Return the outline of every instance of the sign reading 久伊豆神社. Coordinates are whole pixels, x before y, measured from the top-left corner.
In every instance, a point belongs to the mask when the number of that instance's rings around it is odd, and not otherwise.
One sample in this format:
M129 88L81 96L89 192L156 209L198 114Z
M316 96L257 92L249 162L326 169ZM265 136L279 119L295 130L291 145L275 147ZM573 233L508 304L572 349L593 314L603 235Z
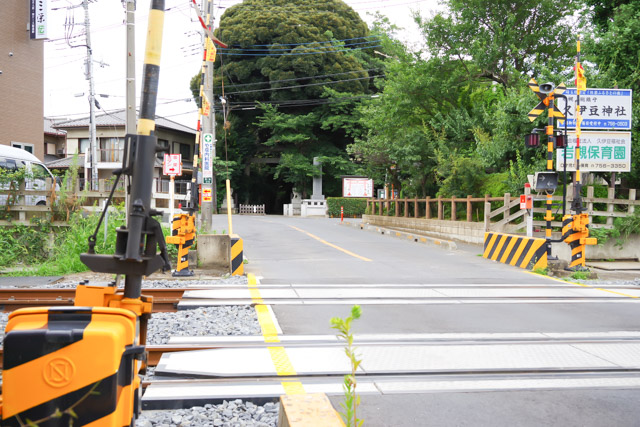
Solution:
M629 172L631 167L631 132L610 132L582 131L580 139L580 170L587 172L597 171L600 172ZM567 171L576 171L576 137L575 132L568 132L567 163ZM561 172L564 167L564 149L557 149L556 154L556 169Z
M582 130L594 129L612 129L622 130L631 129L632 111L632 90L628 89L589 89L580 92L580 109L582 118L581 127ZM567 127L572 129L576 127L576 88L570 88L563 93L567 98L568 105L567 116ZM565 111L564 99L557 100L559 110L563 112ZM558 128L563 128L564 124L560 119Z

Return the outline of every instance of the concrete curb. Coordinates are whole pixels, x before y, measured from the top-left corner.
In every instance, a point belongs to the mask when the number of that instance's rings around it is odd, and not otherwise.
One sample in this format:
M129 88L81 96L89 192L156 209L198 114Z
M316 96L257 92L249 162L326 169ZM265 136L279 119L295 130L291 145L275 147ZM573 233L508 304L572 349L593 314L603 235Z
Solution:
M353 223L346 221L339 223L339 224L358 228L362 230L371 231L398 238L408 240L412 240L418 243L428 244L442 247L449 250L456 250L457 246L455 242L448 240L430 237L414 233L394 230L368 224L360 223Z

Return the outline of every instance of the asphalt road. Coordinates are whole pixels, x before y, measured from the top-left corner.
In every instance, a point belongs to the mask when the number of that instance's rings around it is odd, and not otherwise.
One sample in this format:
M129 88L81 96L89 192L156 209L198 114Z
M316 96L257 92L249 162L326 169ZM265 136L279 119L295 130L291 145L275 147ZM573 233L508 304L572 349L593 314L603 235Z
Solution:
M441 247L412 242L340 225L339 220L272 217L234 216L233 231L244 239L245 257L250 261L244 268L259 277L262 284L302 285L315 284L447 285L484 291L493 284L512 290L519 290L532 285L547 287L552 294L557 286L575 286L578 293L584 289L577 285L562 285L556 280L486 260L479 256L482 247L466 246L452 252ZM533 390L488 388L480 390L362 396L361 415L367 426L475 425L510 425L527 426L550 425L617 426L640 425L640 389L623 383L605 388L560 386ZM447 303L392 304L388 305L362 304L362 319L354 323L354 332L373 334L446 333L584 333L586 339L596 333L640 330L637 300L618 295L615 301L596 300L568 301L546 298L530 301L512 301L506 296ZM332 334L329 324L330 317L347 315L351 306L341 304L305 304L272 306L284 334ZM215 216L214 229L227 229L226 216ZM336 408L341 398L331 397ZM617 292L625 292L602 290L604 296Z

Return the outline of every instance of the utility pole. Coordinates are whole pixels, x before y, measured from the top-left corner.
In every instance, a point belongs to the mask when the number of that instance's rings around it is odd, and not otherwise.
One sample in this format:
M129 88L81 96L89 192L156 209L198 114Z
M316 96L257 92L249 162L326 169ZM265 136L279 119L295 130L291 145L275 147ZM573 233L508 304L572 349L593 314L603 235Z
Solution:
M212 162L215 157L215 123L213 89L213 73L214 62L206 60L209 55L205 55L205 60L203 64L204 70L203 94L211 105L210 111L208 116L203 117L202 130L202 143L199 145L205 150L207 145L207 138L212 139L213 149L208 157L204 151L200 157L204 163L204 161ZM216 198L215 187L213 178L203 178L202 186L203 190L202 194L211 194L211 200L207 200L203 197L201 206L202 218L202 227L207 232L211 229L213 209L216 203ZM208 29L212 30L212 0L207 0L202 2L203 15L205 15L205 22ZM204 38L204 50L213 48L213 44L209 37L205 31ZM203 170L206 168L203 163ZM196 169L194 164L194 174Z
M136 0L123 0L126 8L126 40L127 45L126 72L126 134L134 134L136 131L136 107L135 84L135 20Z
M83 0L83 6L85 14L85 21L86 43L87 53L85 73L86 71L86 79L89 80L89 98L88 96L90 107L90 123L89 127L90 131L90 155L91 159L90 163L91 169L91 181L90 188L97 191L98 185L97 154L96 134L95 115L95 91L93 77L93 61L91 43L90 22L88 6L88 0Z

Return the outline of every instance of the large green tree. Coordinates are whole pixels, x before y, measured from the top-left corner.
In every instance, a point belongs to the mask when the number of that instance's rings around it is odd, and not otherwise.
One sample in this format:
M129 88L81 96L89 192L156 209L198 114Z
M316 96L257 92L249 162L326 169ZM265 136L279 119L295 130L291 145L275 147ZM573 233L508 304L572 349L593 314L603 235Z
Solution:
M375 90L372 77L379 73L380 60L373 57L373 48L379 44L355 11L340 0L309 1L301 0L247 0L224 11L215 35L228 45L229 49L218 49L214 92L218 97L224 91L228 123L226 128L219 126L218 142L222 143L226 138L229 157L244 166L235 172L233 182L243 201L271 204L276 207L287 202L293 187L304 192L311 183L313 157L318 156L325 160L325 195L339 191L337 176L353 171L348 161L345 146L352 141L350 134L355 123L348 116L360 99ZM191 82L195 97L199 93L200 78L198 73ZM219 146L218 153L224 152L225 146Z

